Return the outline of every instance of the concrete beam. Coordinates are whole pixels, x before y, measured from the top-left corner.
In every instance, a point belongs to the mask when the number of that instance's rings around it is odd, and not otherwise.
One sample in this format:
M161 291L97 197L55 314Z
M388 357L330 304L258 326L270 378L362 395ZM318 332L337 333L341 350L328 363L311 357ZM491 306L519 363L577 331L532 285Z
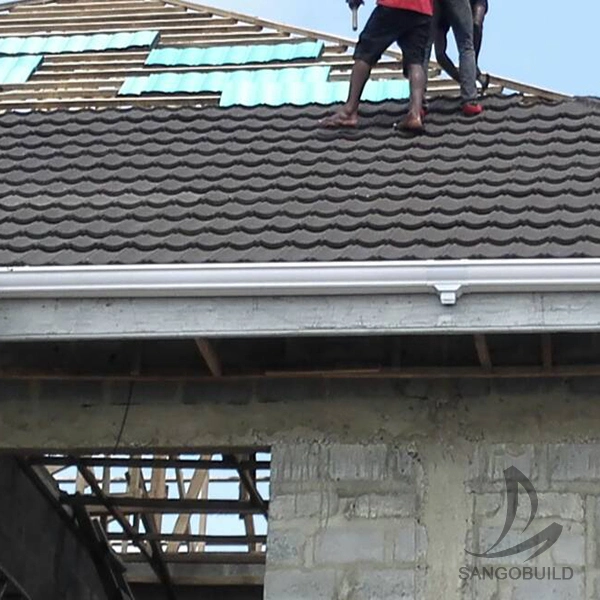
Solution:
M229 586L262 586L264 581L265 566L260 564L211 564L196 562L185 562L170 562L169 568L174 584L178 586L204 586L208 587ZM127 561L127 581L132 584L144 584L159 585L156 576L148 564L140 561Z
M260 586L222 586L204 587L200 590L195 586L175 586L175 590L178 600L263 600L263 588L261 584ZM164 594L159 586L151 584L135 584L131 586L136 600L164 600Z
M221 298L39 299L7 299L0 301L0 341L151 338L212 338L305 335L347 335L521 332L600 331L600 306L597 293L576 293L530 293L476 294L463 296L455 306L443 306L436 296L426 294L363 296Z
M458 429L465 437L478 436L485 430L488 439L509 440L528 440L533 430L539 438L550 440L566 436L584 439L600 439L600 385L597 378L553 379L424 381L420 380L305 380L299 379L244 382L153 382L135 383L121 441L121 449L183 450L189 451L232 446L269 446L281 440L307 439L349 441L379 439L402 442L436 438L448 427ZM112 451L126 413L129 386L126 382L0 381L0 448L27 451L101 450Z

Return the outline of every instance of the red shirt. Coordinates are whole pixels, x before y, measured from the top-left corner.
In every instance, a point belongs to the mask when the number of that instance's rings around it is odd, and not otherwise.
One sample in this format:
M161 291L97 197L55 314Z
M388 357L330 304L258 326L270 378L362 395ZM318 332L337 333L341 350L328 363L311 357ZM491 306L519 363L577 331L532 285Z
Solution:
M433 0L377 0L377 3L382 6L400 9L409 10L428 15L433 15Z

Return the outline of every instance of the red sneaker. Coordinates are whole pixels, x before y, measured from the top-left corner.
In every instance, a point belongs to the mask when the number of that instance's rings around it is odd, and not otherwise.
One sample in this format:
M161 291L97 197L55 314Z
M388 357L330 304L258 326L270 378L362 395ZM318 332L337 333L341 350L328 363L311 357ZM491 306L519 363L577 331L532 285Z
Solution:
M463 104L462 109L463 113L467 116L475 116L480 115L483 111L482 105L476 102L469 103Z

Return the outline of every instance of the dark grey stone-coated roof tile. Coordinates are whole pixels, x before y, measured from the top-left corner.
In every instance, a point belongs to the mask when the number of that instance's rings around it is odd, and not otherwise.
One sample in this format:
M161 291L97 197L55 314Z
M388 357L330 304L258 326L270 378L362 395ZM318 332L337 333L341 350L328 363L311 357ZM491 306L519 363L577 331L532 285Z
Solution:
M392 102L364 105L359 128L351 131L321 130L317 122L331 110L325 106L293 107L144 109L17 114L0 115L0 265L148 264L164 263L522 258L600 257L600 104L579 100L551 104L503 96L486 98L484 116L472 120L458 113L454 99L433 100L425 135L412 138L393 129L406 107Z

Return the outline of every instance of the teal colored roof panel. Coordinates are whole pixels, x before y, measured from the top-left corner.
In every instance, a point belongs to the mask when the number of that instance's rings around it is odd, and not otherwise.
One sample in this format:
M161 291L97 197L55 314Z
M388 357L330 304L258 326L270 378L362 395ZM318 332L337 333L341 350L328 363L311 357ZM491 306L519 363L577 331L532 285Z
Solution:
M226 86L220 100L220 105L225 107L234 105L251 106L263 105L276 106L287 104L297 105L316 104L331 104L346 101L349 86L348 82L323 82L309 85L294 83L285 86L275 85L271 83L261 84L251 81L247 81L232 85ZM362 97L364 101L378 102L391 99L404 99L409 97L409 85L407 80L374 80L367 83Z
M0 55L23 55L73 53L93 51L117 50L134 47L144 47L153 45L160 34L156 31L140 31L136 32L104 33L86 35L84 34L61 36L45 36L11 37L0 38Z
M276 61L288 61L298 59L314 59L320 56L324 46L323 42L303 42L301 43L289 43L270 45L263 44L198 48L162 48L153 50L146 61L146 65L159 66L209 66L230 65L254 63L266 63Z
M161 73L145 76L127 77L119 91L119 95L140 95L146 93L183 93L220 92L230 87L235 88L252 84L260 87L269 85L283 89L294 84L313 86L326 83L329 76L330 68L325 66L314 66L316 67L270 69L224 72L220 71L208 73Z
M0 85L9 85L25 83L35 71L42 61L42 56L21 56L17 57L0 57Z

